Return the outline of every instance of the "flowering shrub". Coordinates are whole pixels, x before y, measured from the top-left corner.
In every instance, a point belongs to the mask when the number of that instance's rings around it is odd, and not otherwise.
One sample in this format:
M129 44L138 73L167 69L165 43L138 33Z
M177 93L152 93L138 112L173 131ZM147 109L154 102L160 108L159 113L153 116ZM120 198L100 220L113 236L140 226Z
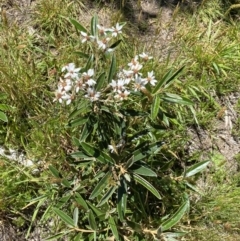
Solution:
M121 42L123 24L117 23L115 27L107 28L98 24L98 18L94 16L91 22L91 29L90 33L76 20L70 19L80 34L80 41L88 46L89 52L78 54L87 60L85 66L77 67L72 63L65 65L62 69L62 75L59 81L54 100L67 105L71 103L76 107L70 115L69 126L75 129L77 135L73 137L73 142L79 150L70 155L75 159L70 160L71 172L65 177L53 166L49 167L53 175L62 181L57 188L65 190L51 210L68 226L59 228L60 232L57 237L67 234L74 240L159 240L163 237L168 238L178 237L181 233L167 233L163 232L174 226L182 217L189 207L189 202L186 192L181 191L190 185L185 178L193 175L202 170L209 162L203 162L196 164L184 172L178 177L171 179L168 172L171 168L168 161L164 157L164 142L161 138L161 133L169 124L166 103L172 103L192 106L192 101L175 94L167 92L168 88L183 69L183 67L173 73L172 69L159 80L151 68L152 57L145 53L134 56L126 66L117 67L115 52L116 48ZM168 199L169 192L173 192L178 198L181 204L175 214L164 220L164 215L170 215L164 212L165 203Z

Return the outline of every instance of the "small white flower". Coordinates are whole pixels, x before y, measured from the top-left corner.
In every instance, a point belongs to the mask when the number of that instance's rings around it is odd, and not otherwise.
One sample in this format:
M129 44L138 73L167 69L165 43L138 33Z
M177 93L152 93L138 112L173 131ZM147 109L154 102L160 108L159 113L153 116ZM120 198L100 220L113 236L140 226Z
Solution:
M154 57L150 56L143 52L143 53L138 55L145 61L147 61L153 58Z
M90 99L90 101L93 101L91 102L99 100L100 94L101 96L100 92L97 92L93 89L95 88L88 88L87 91L87 95L86 93L85 97Z
M122 91L118 90L117 94L113 97L121 101L124 100L126 100L128 96L130 93L130 92L126 90Z
M72 88L72 81L69 79L64 79L64 81L61 77L60 80L58 84L58 90L61 92L67 92L71 90Z
M143 65L139 63L136 64L131 66L131 70L132 70L134 75L138 75L140 70L142 69Z
M134 82L135 90L135 91L142 90L140 89L145 89L145 84L146 86L147 82L144 78L143 80L140 76L137 76L135 79L135 84Z
M128 65L131 69L133 65L134 66L139 64L138 58L137 54L131 61L132 62L128 63Z
M88 81L90 78L91 80L91 78L94 74L94 69L90 69L86 72L82 73L82 77L84 81Z
M155 85L157 81L155 78L154 73L153 71L149 72L148 73L148 77L146 79L147 82L154 86L155 86Z
M62 68L62 72L67 71L67 72L64 77L67 78L77 78L78 76L78 74L81 68L75 68L75 64L73 63L69 63L69 64L65 66Z
M122 31L123 25L119 25L119 23L117 23L116 26L109 29L107 30L111 32L112 32L112 36L114 37L118 37L116 36L122 33Z
M96 83L96 81L92 79L88 79L86 82L86 83L89 87L93 87Z
M77 94L79 91L80 90L84 90L86 85L84 83L83 78L78 78L75 83L75 90Z
M114 153L115 152L115 148L111 145L108 145L108 148L111 153Z
M125 77L125 83L127 84L131 83L130 82L133 78L134 74L133 70L124 70L123 68L123 73Z
M111 84L110 82L110 86L112 86L114 92L116 92L120 90L121 91L125 90L124 84L125 86L125 81L122 79L120 79L116 81L114 80L112 80Z
M86 42L95 40L95 37L93 36L88 35L86 32L81 31L80 34L81 32L82 37L83 37L81 42L84 43Z
M70 95L66 94L66 92L65 91L61 91L58 89L55 93L55 100L54 98L53 102L57 101L62 104L63 102L64 101L69 99L70 97Z
M103 26L98 24L97 26L99 35L101 36L105 36L106 34L107 29Z
M101 49L106 50L108 42L110 41L110 38L106 37L108 38L101 39L103 40L98 40L97 42L99 49Z

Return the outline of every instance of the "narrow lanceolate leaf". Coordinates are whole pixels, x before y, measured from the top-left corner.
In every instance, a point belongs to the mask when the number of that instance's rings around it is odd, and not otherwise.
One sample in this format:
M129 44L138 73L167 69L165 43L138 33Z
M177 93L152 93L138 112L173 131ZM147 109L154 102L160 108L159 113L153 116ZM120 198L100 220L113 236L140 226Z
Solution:
M62 178L62 176L56 168L51 165L50 164L49 169L56 178Z
M87 33L87 31L79 22L74 19L70 18L69 20L75 27L78 31L81 31Z
M155 88L154 88L152 93L155 94L161 91L161 89L166 87L170 85L171 83L179 74L184 68L184 66L182 67L173 74L172 75L172 70L168 71L164 76L157 84Z
M155 172L148 168L144 166L140 166L139 168L133 170L133 173L140 174L138 175L148 176L157 177L157 174Z
M94 15L91 20L91 32L92 36L98 37L97 36L97 29L98 19L97 15Z
M109 199L115 191L117 188L117 186L114 186L110 187L108 191L104 194L97 206L99 207L101 206L109 200Z
M133 230L137 232L141 232L142 230L141 225L132 221L130 221L126 220L127 225Z
M127 188L125 180L121 180L120 183L120 185L118 189L117 200L117 206L118 216L120 220L120 221L124 221L125 211L126 213L127 197L127 190L126 190Z
M126 165L126 169L133 165L134 163L150 156L151 155L156 154L160 149L163 144L163 142L160 141L150 144L147 143L142 147L138 149L132 153L132 159L129 160Z
M74 225L77 226L78 222L79 215L79 211L78 207L75 207L73 214Z
M123 40L119 40L117 41L110 46L109 48L112 49L116 48L121 42Z
M72 127L80 126L85 124L88 120L88 118L81 118L83 117L79 118L73 120L69 122L69 126Z
M88 218L89 224L92 230L97 230L97 227L94 214L93 213L91 209L88 214Z
M161 97L161 99L167 102L168 102L184 105L193 105L193 102L190 100L184 97L182 97L176 94L169 93L165 93L165 95Z
M70 226L74 227L75 226L74 221L71 217L70 217L64 212L56 208L53 208L53 210L64 222Z
M87 154L91 157L93 157L97 159L99 161L105 164L109 163L113 163L114 162L111 157L107 154L103 152L102 152L96 148L89 144L85 142L81 142L80 144L82 148L83 148L86 153Z
M88 206L86 202L83 198L79 193L75 193L75 199L77 203L80 207L82 207L86 210L88 210Z
M185 177L189 177L195 175L195 174L200 172L206 168L210 162L211 161L204 161L197 163L192 166L191 167L187 169L185 176Z
M89 198L89 199L93 199L99 195L102 191L104 188L108 186L108 182L111 175L110 171L108 172L104 175L104 176L99 182L94 189Z
M93 205L90 201L87 201L88 206L92 209L92 210L98 217L104 215L105 217L106 212L104 212L98 208Z
M134 173L133 175L134 179L148 190L159 199L161 199L161 197L159 193L156 188L151 185L153 184L151 184L146 180L140 176Z
M117 227L113 217L110 216L108 222L112 232L114 236L117 241L119 240L119 236Z
M0 112L0 120L5 121L3 122L8 122L8 119L5 113L1 111Z
M108 76L108 82L109 84L112 80L114 75L115 75L116 71L116 57L114 53L112 56L112 59L111 64Z
M157 94L154 98L153 102L151 106L151 119L153 120L157 117L159 109L160 103L160 99L158 95Z
M179 208L175 214L167 220L161 224L161 228L162 232L163 232L170 229L171 228L179 222L185 213L186 213L189 208L190 204L189 205L189 200L187 199Z
M105 73L102 73L98 78L96 82L97 82L96 85L95 89L98 91L99 89L100 91L103 86L105 81Z
M92 66L94 58L94 55L93 55L89 56L89 57L85 67L85 71L88 71Z
M74 53L81 57L88 59L89 57L89 55L79 51L78 51L74 52Z

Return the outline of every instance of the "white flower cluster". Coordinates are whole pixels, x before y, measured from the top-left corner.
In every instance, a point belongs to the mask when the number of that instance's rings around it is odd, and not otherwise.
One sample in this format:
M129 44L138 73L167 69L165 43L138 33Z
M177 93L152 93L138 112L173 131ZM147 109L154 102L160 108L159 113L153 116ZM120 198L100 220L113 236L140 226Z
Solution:
M96 82L93 78L94 74L94 70L92 69L87 70L87 72L80 73L81 68L75 68L75 64L73 63L69 63L69 64L65 66L62 68L62 72L65 73L63 78L60 78L60 80L58 84L58 87L55 93L55 97L54 101L58 101L61 103L65 102L67 105L70 104L75 97L76 93L80 91L84 91L86 93L85 97L90 99L90 101L94 101L98 100L100 96L100 92L96 92L94 87L96 83Z
M96 101L100 99L101 93L96 91L95 87L96 83L94 79L94 69L85 70L86 72L81 71L81 68L76 68L74 63L70 63L65 66L62 69L63 76L58 83L58 87L55 93L55 97L54 101L62 103L70 104L75 97L78 92L80 92L87 98L91 101ZM131 91L143 91L148 83L154 86L157 81L155 78L153 71L147 73L147 77L143 78L140 72L143 66L143 63L153 58L144 53L140 54L141 55L136 55L128 65L128 69L123 69L116 75L117 79L116 80L112 80L109 86L113 91L109 94L112 95L113 94L115 100L119 101L126 100ZM111 38L116 37L122 33L122 29L125 24L120 25L118 22L115 27L110 28L106 28L101 25L96 25L97 30L94 36L90 35L86 32L81 31L82 38L81 42L84 43L88 42L97 44L98 49L100 49L106 52L111 52L114 50L109 47L109 42Z
M118 100L122 100L127 99L128 95L131 94L129 90L133 88L135 92L136 91L140 91L145 89L145 85L149 84L153 86L155 86L155 85L157 81L155 78L154 73L153 71L149 72L148 73L146 78L142 78L142 74L140 71L144 65L139 61L139 57L145 62L153 58L145 53L143 53L139 55L136 55L128 65L129 68L127 70L123 69L122 71L118 73L117 77L117 81L113 80L110 84L115 94L114 98Z
M85 72L80 72L81 68L76 68L74 63L70 63L63 67L62 70L63 76L58 83L58 87L55 93L55 97L54 101L59 101L59 103L63 103L70 104L75 97L80 90L91 102L99 100L101 93L95 90L96 81L94 79L94 69L89 69ZM128 70L123 69L116 75L118 80L112 80L109 86L113 90L109 95L113 94L116 101L126 100L128 96L132 90L137 91L141 91L145 89L145 85L149 84L153 86L155 85L157 81L155 78L153 71L147 73L147 77L143 78L140 71L143 67L143 63L153 58L144 53L140 54L141 55L136 55L128 65ZM140 57L144 61L142 62L138 61Z
M98 48L104 51L111 52L114 50L110 48L109 49L108 45L112 37L116 37L122 33L122 29L124 25L125 24L121 25L118 22L115 27L109 28L105 28L104 26L97 24L98 34L96 34L96 36L89 35L88 33L81 31L82 40L81 41L82 43L91 42L96 42L98 46Z

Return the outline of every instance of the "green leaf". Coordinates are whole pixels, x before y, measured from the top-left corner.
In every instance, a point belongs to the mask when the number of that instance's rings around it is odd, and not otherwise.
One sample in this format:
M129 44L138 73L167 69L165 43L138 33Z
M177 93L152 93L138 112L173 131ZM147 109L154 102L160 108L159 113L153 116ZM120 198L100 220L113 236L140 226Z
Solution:
M75 152L70 154L73 158L77 158L80 159L78 158L83 159L89 159L89 156L80 151L79 152Z
M96 14L92 17L91 22L91 35L97 37L97 32L98 28L97 30L98 18Z
M210 162L211 161L203 161L198 163L197 163L192 166L186 170L186 172L185 177L189 177L195 175L195 174L200 172L206 168Z
M170 93L165 93L165 95L160 97L162 98L161 99L168 102L184 105L193 105L193 102L188 99L184 97L180 97L179 95Z
M99 195L102 191L102 190L108 186L108 182L111 175L110 171L108 171L104 176L95 187L90 196L89 199L93 199Z
M133 176L135 180L136 181L146 188L148 190L159 199L161 200L162 199L159 193L156 188L151 185L153 184L151 184L146 180L140 176L134 173L133 172Z
M163 144L163 142L159 141L154 143L153 143L149 145L148 143L142 147L136 150L132 153L132 159L129 159L129 160L126 164L125 168L127 169L132 166L135 162L139 161L145 158L149 158L152 155L156 154L159 150Z
M67 203L71 196L69 193L68 195L64 196L62 196L58 202L57 201L56 208L60 209L62 207Z
M105 216L106 212L102 212L99 208L95 207L91 202L87 201L88 206L91 208L98 217L103 216Z
M69 122L70 127L74 127L83 125L90 119L86 118L79 118L75 119Z
M151 106L151 119L153 120L157 117L159 109L160 104L160 100L159 96L156 95L154 98L153 102Z
M115 75L116 71L116 57L114 53L112 56L112 59L111 64L108 76L108 82L109 84L112 80L114 75Z
M91 67L93 63L94 57L94 55L90 55L92 56L89 56L88 60L84 69L86 70L84 71L88 71Z
M62 178L62 176L56 168L51 165L50 164L49 169L56 178Z
M117 241L119 240L119 236L117 227L113 217L111 216L110 215L108 222L110 226L110 228L116 240Z
M105 73L102 73L98 78L96 82L97 82L96 85L95 89L98 91L99 89L100 91L103 86L105 81Z
M73 217L74 225L77 227L79 215L79 211L78 207L75 207L73 214Z
M109 48L112 49L116 48L121 42L123 40L119 40L117 41L110 46Z
M103 196L97 206L98 207L102 206L103 204L107 202L112 195L118 187L117 186L114 186L110 187L108 191Z
M58 239L65 235L69 233L70 231L71 233L71 230L67 232L61 232L52 236L49 237L44 240L49 241L53 241L60 240Z
M127 185L125 181L126 180L120 180L120 186L118 187L117 202L117 209L119 218L122 223L124 221L124 217L126 212L127 198Z
M134 173L145 176L148 176L157 177L157 174L155 172L148 168L144 166L140 166L139 168L132 170L133 172Z
M1 111L0 112L0 120L5 121L3 122L8 122L8 118L7 118L6 114Z
M105 164L109 163L113 163L113 161L111 157L107 154L103 152L102 152L96 148L89 144L85 142L81 142L80 144L81 146L84 150L90 157L94 157L95 158L99 161Z
M10 106L6 104L0 104L0 110L3 111L7 111L14 110L14 107Z
M89 224L92 230L97 230L97 225L95 221L95 217L91 209L88 214L88 218Z
M70 217L64 212L56 208L53 208L53 210L66 224L73 227L75 226L74 224L74 220Z
M86 210L88 210L89 209L87 204L83 198L79 193L75 193L75 199L78 205L79 205L85 209Z
M182 67L173 74L172 75L172 70L168 71L164 76L157 84L155 88L154 88L152 93L155 94L161 91L161 88L165 88L169 86L171 82L175 79L184 68L184 66Z
M84 114L90 111L91 111L91 106L90 108L89 102L88 100L82 99L80 105L78 105L76 109L69 115L69 119L72 119L79 115Z
M179 208L175 214L167 220L165 221L161 224L161 228L162 232L163 232L170 229L171 228L178 223L189 208L190 206L188 198Z
M77 52L73 52L81 57L88 59L90 56L89 55L79 51L75 51Z
M133 230L139 233L140 232L142 231L141 225L132 221L130 221L126 220L127 225Z
M69 20L75 27L78 31L81 31L87 33L87 31L79 22L74 19L70 18Z

